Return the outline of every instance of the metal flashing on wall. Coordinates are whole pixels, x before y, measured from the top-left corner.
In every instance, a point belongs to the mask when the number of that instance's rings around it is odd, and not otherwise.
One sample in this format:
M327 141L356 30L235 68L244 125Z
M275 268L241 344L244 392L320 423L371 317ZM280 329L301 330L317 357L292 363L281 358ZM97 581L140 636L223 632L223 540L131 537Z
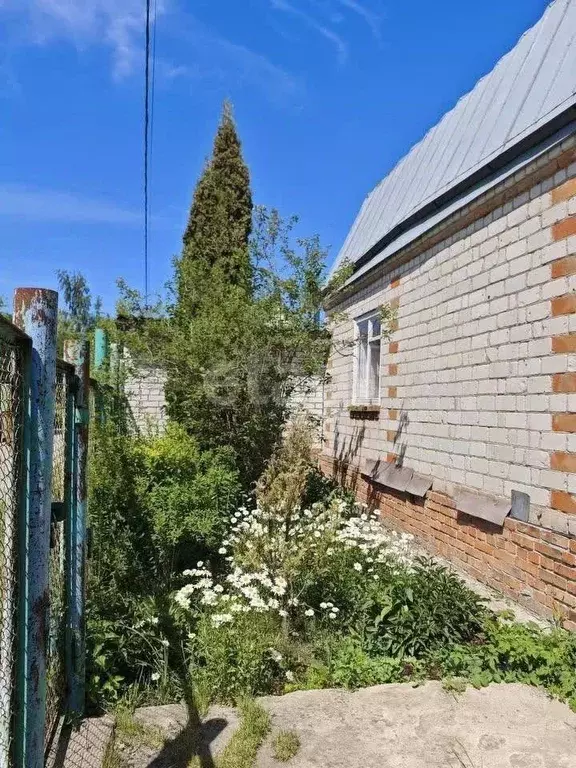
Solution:
M372 481L398 491L409 493L414 496L423 497L432 486L433 479L428 476L420 475L410 468L379 460L375 460L367 459L364 464L363 474L368 476Z
M417 497L424 497L433 485L433 478L429 476L413 473L411 481L406 490L410 494Z
M511 490L511 509L510 516L520 521L525 522L529 522L530 500L530 496L526 493L515 490Z
M505 519L510 512L512 504L510 500L503 500L463 490L458 490L455 495L454 500L458 511L470 516L482 519L501 527L503 526Z

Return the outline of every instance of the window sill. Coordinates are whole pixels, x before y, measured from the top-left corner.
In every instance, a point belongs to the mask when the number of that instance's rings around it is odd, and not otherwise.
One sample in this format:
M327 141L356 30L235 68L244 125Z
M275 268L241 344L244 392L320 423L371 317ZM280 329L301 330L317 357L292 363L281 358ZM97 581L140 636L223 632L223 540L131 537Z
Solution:
M348 407L348 411L351 418L355 419L378 420L381 409L380 405L374 404L353 404Z

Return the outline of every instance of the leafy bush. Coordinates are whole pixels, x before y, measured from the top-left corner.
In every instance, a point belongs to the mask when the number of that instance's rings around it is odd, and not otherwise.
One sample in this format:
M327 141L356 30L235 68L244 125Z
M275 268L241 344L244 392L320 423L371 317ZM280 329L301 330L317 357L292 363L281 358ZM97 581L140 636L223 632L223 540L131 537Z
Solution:
M454 573L430 560L419 559L413 568L404 572L391 581L379 598L374 624L368 629L374 638L375 648L380 652L396 657L407 656L420 658L439 648L473 640L479 635L486 612L482 599L469 589Z
M348 637L337 640L333 643L324 666L326 677L326 685L333 687L357 688L393 682L401 682L411 677L414 669L412 665L399 658L375 655L367 652L358 638ZM318 666L314 673L313 679L318 676Z
M561 629L546 632L533 623L528 625L502 622L492 616L484 622L484 632L482 638L473 643L437 650L429 659L430 666L441 668L445 676L464 678L476 687L486 686L492 682L517 682L543 687L553 695L565 701L576 711L576 635Z
M234 622L215 623L210 615L206 614L201 616L196 626L196 633L189 637L189 650L192 667L191 676L193 685L203 698L216 699L225 703L233 703L260 692L281 689L282 683L276 683L282 678L281 655L276 649L279 640L280 626L273 616L246 614L239 615Z
M154 691L173 692L177 687L169 658L169 620L166 596L174 586L177 573L190 558L205 557L218 562L218 549L229 523L229 511L239 494L238 474L233 465L230 453L224 450L200 452L195 441L176 425L170 425L163 436L144 439L125 434L114 419L94 425L92 453L90 511L93 534L93 555L89 569L88 638L88 687L91 704L99 709L113 703L132 683L154 684ZM171 653L179 653L176 645Z
M175 424L169 424L164 435L137 442L135 451L141 472L138 482L143 514L149 521L158 573L167 581L187 563L200 557L214 557L227 529L230 511L239 497L240 487L232 453L224 449L200 452L197 442L181 427Z

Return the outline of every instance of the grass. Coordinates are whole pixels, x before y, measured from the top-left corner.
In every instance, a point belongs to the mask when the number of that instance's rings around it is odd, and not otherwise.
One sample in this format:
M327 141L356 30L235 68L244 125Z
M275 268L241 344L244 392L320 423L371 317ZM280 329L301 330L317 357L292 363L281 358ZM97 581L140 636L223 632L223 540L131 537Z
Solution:
M107 749L102 762L102 768L127 768L127 764L118 750L117 751L115 740L112 740Z
M238 707L242 718L240 726L234 734L218 761L218 768L252 768L255 762L258 749L269 732L271 725L270 716L262 706L251 700L246 700Z
M241 716L241 723L220 756L215 762L217 768L253 768L259 748L270 731L271 725L270 717L264 708L252 700L246 700L238 706ZM188 764L188 768L201 768L199 759L196 755Z
M119 740L130 746L145 745L155 749L161 748L164 744L164 735L160 729L147 726L139 722L135 719L132 710L122 706L116 710L116 735Z
M468 686L468 682L465 678L457 677L447 677L442 680L442 686L445 691L455 694L460 694L465 692Z
M294 731L285 730L278 733L273 740L272 749L273 747L273 755L275 759L281 762L287 762L297 754L300 748L300 740L297 733Z

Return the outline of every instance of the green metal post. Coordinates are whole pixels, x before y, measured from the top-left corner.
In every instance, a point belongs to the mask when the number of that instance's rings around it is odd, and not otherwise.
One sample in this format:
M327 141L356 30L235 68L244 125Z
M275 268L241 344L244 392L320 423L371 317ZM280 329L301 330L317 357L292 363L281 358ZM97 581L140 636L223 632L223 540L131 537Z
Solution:
M82 714L85 706L85 604L86 582L87 508L87 474L90 372L90 343L71 340L65 343L64 354L66 361L75 364L78 381L75 414L74 462L75 466L73 494L70 548L72 573L70 584L70 611L71 657L74 668L72 674L74 684L69 692L68 707L73 713Z
M51 511L51 495L56 377L56 338L58 293L49 290L33 288L18 288L15 293L14 306L14 323L32 339L30 375L30 438L28 490L28 528L25 577L26 601L26 625L24 680L25 723L23 756L25 768L43 768L46 714L47 648L49 621L49 566Z
M66 415L65 430L65 481L64 496L65 518L64 526L65 548L66 607L65 662L66 690L66 707L69 712L74 712L73 704L76 698L74 693L78 686L76 670L75 650L73 632L74 619L73 600L76 574L74 540L75 534L77 467L76 454L76 399L78 387L78 380L76 375L69 371L67 377Z
M94 338L94 366L97 371L102 368L108 356L108 334L103 328L96 328Z

